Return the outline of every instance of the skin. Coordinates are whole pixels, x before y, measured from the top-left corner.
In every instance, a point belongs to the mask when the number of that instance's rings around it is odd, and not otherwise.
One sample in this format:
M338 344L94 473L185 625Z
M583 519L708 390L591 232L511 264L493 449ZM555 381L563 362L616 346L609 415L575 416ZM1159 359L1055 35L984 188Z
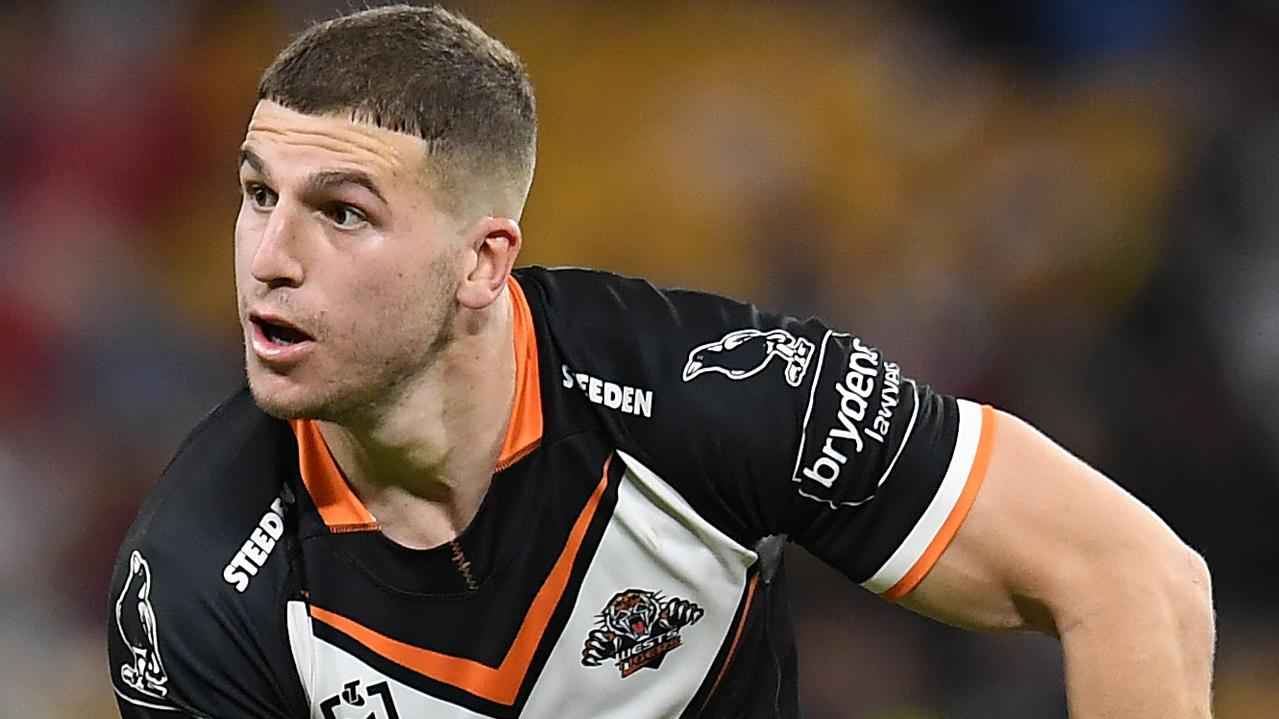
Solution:
M988 630L1031 629L1059 637L1064 649L1068 699L1071 717L1130 719L1196 719L1210 716L1214 627L1210 575L1202 558L1184 544L1151 510L1017 417L1000 412L997 421L990 464L971 512L936 565L903 602L909 609L957 626Z
M453 538L469 523L486 492L514 397L511 306L505 283L523 241L517 222L509 217L459 217L439 209L443 198L433 197L425 143L419 138L334 116L309 116L263 100L254 111L242 148L240 179L243 195L235 232L236 285L250 390L264 411L282 418L316 418L326 441L353 488L388 536L408 546L429 547ZM256 351L254 317L287 323L313 338L302 357L276 362Z
M236 225L236 277L250 386L260 406L278 417L315 417L337 462L386 535L405 546L430 547L454 538L471 521L489 485L514 394L511 307L505 284L523 240L515 220L520 208L460 217L435 196L423 141L337 116L309 117L263 101L250 121L240 175L245 195ZM907 608L958 626L991 630L1031 629L1060 637L1065 654L1071 716L1092 718L1197 718L1209 716L1214 631L1209 574L1204 563L1152 512L1113 483L1010 414L999 413L989 468L973 508L945 554L903 602ZM255 351L254 317L264 315L292 324L315 340L299 359L282 364ZM487 188L493 197L524 197L504 186Z

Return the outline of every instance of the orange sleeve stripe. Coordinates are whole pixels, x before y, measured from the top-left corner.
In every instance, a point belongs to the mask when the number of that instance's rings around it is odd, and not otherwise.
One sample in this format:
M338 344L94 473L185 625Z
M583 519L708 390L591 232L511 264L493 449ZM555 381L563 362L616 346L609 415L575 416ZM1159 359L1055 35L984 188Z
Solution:
M375 653L406 668L484 699L507 706L514 704L535 652L567 587L572 570L586 533L597 510L608 483L608 473L612 455L604 464L603 475L571 529L565 547L533 600L511 646L499 666L493 667L471 659L453 656L414 646L387 636L333 612L314 606L309 607L313 618L349 636Z
M988 467L992 452L996 419L994 411L988 404L981 407L982 419L982 429L973 463L966 480L964 488L944 523L923 554L903 577L880 596L890 601L898 601L914 589L933 567L953 539L969 512L976 498Z

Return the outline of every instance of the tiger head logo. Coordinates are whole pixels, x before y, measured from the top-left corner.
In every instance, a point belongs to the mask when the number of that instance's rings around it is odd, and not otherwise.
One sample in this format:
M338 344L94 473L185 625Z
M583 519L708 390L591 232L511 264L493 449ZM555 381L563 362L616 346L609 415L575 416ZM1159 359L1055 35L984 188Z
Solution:
M666 598L657 592L633 588L616 593L596 618L597 627L589 633L582 651L582 664L586 666L598 666L606 660L613 660L624 678L642 668L659 668L665 655L682 645L680 630L697 622L704 615L704 610L694 602L676 597Z
M605 626L614 631L637 641L647 636L662 609L654 593L635 589L629 589L615 595L600 616Z

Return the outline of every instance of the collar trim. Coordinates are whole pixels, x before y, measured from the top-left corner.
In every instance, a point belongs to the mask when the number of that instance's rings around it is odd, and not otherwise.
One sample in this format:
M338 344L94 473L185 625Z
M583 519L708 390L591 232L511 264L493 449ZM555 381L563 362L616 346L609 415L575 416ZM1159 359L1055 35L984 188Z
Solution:
M512 275L508 280L512 309L513 340L515 359L515 394L495 472L499 472L513 465L538 447L543 436L543 421L536 336L530 308L521 286ZM378 528L377 522L353 491L333 457L315 421L309 419L289 420L298 444L299 471L303 482L326 525L334 533L372 531Z

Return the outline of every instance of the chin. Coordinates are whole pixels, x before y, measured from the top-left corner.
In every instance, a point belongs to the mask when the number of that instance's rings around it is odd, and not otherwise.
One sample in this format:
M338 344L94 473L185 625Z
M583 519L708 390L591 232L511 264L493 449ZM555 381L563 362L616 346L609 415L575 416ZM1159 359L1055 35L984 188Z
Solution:
M250 371L248 375L250 391L257 405L268 415L283 420L306 419L333 422L342 424L362 415L355 409L365 407L367 403L361 401L359 393L351 392L349 387L335 387L322 385L318 388L302 384L291 378L266 372L261 374Z
M273 417L286 420L301 419L316 419L316 403L289 393L276 392L261 388L258 384L250 380L249 384L251 393L257 405L267 414Z
M247 373L249 388L256 403L266 414L281 419L319 419L327 402L312 389L300 384L294 379L257 368L250 367Z

